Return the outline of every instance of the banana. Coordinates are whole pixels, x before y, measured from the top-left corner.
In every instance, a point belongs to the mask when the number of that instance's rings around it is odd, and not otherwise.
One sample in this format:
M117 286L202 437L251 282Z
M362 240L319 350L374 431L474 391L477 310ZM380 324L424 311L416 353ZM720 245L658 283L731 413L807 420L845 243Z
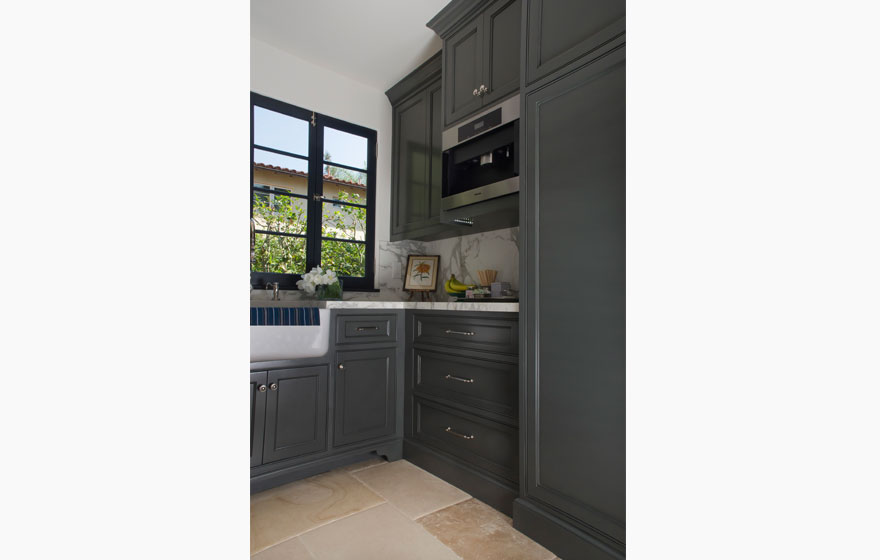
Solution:
M445 282L444 287L445 291L450 295L458 297L463 297L466 293L462 290L457 290L453 285L454 278L454 274L452 277Z
M449 287L453 290L457 292L463 292L476 286L472 285L466 285L460 282L456 279L454 273L447 283Z

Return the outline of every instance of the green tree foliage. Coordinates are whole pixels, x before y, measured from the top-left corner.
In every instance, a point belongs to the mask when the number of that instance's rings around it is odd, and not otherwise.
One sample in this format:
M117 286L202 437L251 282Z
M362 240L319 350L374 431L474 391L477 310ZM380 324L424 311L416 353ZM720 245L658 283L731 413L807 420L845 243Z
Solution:
M251 271L291 274L302 274L306 272L306 239L279 235L257 234L255 242L255 258ZM278 233L305 234L307 226L306 200L282 195L271 195L255 192L253 210L258 229ZM320 236L356 240L360 231L362 241L366 230L366 208L333 203L325 200ZM321 266L326 270L333 270L340 276L365 277L365 244L322 240L321 247ZM360 195L341 190L337 196L338 201L356 204L366 204Z

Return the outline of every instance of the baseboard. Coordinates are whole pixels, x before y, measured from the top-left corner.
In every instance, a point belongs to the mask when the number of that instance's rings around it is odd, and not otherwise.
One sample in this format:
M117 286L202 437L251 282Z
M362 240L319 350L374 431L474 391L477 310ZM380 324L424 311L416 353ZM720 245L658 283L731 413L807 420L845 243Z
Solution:
M397 439L345 452L337 453L313 461L284 466L274 470L251 476L251 481L250 493L254 494L275 487L329 471L343 466L379 456L391 461L402 459L402 439Z
M512 516L513 510L513 501L518 495L517 487L492 475L464 465L458 460L445 455L413 440L404 439L403 450L403 458L460 489L508 516Z
M555 515L550 511L526 498L517 498L513 505L513 527L537 542L561 558L565 559L592 560L625 560L625 548L608 543L586 533Z

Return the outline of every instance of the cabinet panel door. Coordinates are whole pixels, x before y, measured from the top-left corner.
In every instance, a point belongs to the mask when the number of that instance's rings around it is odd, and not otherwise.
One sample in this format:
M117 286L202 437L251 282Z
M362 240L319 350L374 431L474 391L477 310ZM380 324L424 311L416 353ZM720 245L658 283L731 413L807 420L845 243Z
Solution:
M528 460L526 494L558 508L622 543L625 539L625 55L622 47L526 96L527 200L531 222L536 231L527 233L526 246L532 254L527 265L527 309L526 383ZM577 299L558 297L568 291L574 278L579 286Z
M430 106L430 150L429 201L429 218L434 219L439 217L441 212L442 182L442 89L440 80L428 87L428 98Z
M596 0L573 2L569 0L532 0L528 6L528 15L526 75L527 83L531 83L555 70L559 69L578 58L586 56L600 48L605 43L623 34L625 30L625 0Z
M516 91L519 87L520 65L521 0L499 0L489 7L483 16L484 20L484 76L483 83L488 89L482 100L483 107L488 107L497 101Z
M422 92L395 107L393 162L395 166L395 184L393 200L392 233L403 233L410 225L426 220L429 212L428 179L429 160L428 111L428 99L426 93Z
M263 463L270 462L325 450L327 443L328 366L312 366L270 371L268 375L269 390L267 392L265 442L263 453Z
M250 377L250 397L251 411L250 432L251 462L250 466L256 466L262 464L262 451L264 436L266 401L266 390L267 372L263 371L261 372L251 372ZM263 392L259 389L263 387Z
M396 367L395 347L375 350L338 352L336 356L336 368L334 372L335 404L333 446L344 445L393 434L395 429Z
M444 42L443 50L444 54L443 79L445 91L445 123L446 127L480 109L482 105L482 98L472 92L482 84L482 51L483 47L482 28L482 18L478 18L457 32Z

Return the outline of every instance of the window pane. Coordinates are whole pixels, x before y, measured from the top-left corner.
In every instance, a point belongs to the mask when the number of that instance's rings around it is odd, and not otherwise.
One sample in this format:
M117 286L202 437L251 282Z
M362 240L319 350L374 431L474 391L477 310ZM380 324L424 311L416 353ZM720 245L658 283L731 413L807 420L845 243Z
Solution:
M366 208L350 206L328 202L324 202L322 216L322 237L330 237L363 241L366 240Z
M359 136L334 129L330 127L324 127L324 158L325 162L334 162L364 170L367 170L367 140L364 136Z
M333 270L340 276L365 277L365 244L323 240L321 243L322 263L322 267L326 270Z
M329 177L326 173L323 180L323 195L325 198L366 205L367 202L366 173L354 172L339 168L333 168L339 173Z
M295 234L305 234L307 226L307 200L283 195L254 191L253 196L253 217L256 223L256 229Z
M254 140L255 144L304 156L308 156L309 126L307 121L295 118L260 107L254 106Z
M255 234L255 258L251 268L252 272L262 272L292 274L305 274L306 248L306 242L305 238L299 238L265 234Z
M308 164L307 160L285 156L262 150L254 149L254 184L284 188L296 194L306 195L308 187Z

